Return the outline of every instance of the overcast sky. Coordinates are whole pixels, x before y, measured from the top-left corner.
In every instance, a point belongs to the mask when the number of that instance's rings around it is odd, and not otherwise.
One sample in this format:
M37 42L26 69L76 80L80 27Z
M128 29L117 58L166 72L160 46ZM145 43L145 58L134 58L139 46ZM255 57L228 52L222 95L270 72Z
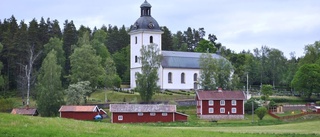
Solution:
M197 29L203 27L206 32L206 38L209 33L215 34L222 45L238 53L243 50L252 50L255 48L259 48L263 45L283 51L285 56L288 57L290 52L295 52L297 57L304 56L304 46L308 44L312 44L316 41L320 40L320 0L172 0L168 1L164 0L147 0L152 5L151 14L158 22L160 26L167 26L174 34L178 31L185 31L189 27ZM140 6L145 0L55 0L51 1L39 0L0 0L0 19L10 18L13 14L19 22L23 20L28 23L34 18L40 21L41 17L53 19L57 19L60 23L61 30L65 20L72 20L78 29L80 25L89 26L92 30L95 25L99 29L103 24L107 25L110 24L120 27L124 24L127 28L134 23L140 16Z

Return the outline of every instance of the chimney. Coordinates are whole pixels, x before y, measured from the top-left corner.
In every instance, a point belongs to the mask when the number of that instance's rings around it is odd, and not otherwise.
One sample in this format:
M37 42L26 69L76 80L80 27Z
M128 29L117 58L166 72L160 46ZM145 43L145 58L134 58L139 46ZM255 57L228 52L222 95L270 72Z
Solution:
M222 88L218 88L218 92L222 92Z

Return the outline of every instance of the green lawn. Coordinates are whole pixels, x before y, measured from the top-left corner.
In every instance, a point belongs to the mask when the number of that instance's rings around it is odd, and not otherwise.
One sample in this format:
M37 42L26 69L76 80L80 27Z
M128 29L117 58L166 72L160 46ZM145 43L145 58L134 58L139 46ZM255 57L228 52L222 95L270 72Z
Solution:
M98 90L91 95L88 100L89 100L88 103L104 103L105 99L106 98L107 98L109 102L117 103L120 102L124 102L124 99L126 102L133 103L137 103L141 101L141 99L139 93L136 93L132 94L113 91ZM184 95L175 94L173 95L168 95L164 94L156 93L153 97L152 101L171 101L185 99L193 99L195 98L194 94L188 95L190 96Z
M227 137L255 137L260 136L264 137L287 136L302 137L320 135L319 126L319 120L315 121L296 123L276 125L266 126L247 126L225 127L169 127L149 126L146 124L136 125L138 124L114 124L101 122L81 121L69 119L57 118L46 118L15 115L0 113L0 136L13 136L26 137L30 136L34 137L41 136L91 136L105 136L120 137L124 136L137 137L165 137L169 136L174 137L187 137L191 136L204 137L212 136Z

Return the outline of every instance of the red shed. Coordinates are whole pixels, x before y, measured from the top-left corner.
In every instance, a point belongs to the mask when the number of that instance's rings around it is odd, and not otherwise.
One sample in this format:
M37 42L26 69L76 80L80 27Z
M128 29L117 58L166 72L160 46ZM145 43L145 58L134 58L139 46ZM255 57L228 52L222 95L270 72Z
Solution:
M320 113L320 106L315 106L316 112L319 113Z
M196 92L197 110L197 115L202 119L210 119L214 120L225 119L244 119L244 110L245 94L241 91L223 91L220 89L217 91L200 91Z
M16 114L25 115L34 116L38 116L39 114L36 108L30 108L26 107L28 108L16 108L12 109L11 114Z
M60 117L65 118L70 118L80 120L93 120L96 115L100 114L100 109L96 106L61 106L60 110L59 108L60 116Z
M187 119L188 115L176 112L176 105L165 105L159 104L161 105L145 104L110 104L111 120L112 123L133 123L154 122L166 122L183 121L187 121Z

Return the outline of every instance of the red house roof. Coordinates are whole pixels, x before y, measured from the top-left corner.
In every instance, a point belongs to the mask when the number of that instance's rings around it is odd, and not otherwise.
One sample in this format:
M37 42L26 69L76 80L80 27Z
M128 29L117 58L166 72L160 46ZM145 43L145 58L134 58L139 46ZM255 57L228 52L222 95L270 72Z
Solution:
M99 110L100 109L96 106L61 106L61 109L60 107L59 112L98 112Z
M36 108L14 108L13 110L12 108L11 114L17 114L26 115L30 115L34 116L38 115L38 112Z
M243 92L241 91L219 91L221 92L215 91L197 91L196 94L199 100L222 100L220 99L229 100L233 100L231 99L240 100L245 100L245 96Z
M165 105L159 104L161 105L142 104L110 104L110 112L176 112L176 105Z

